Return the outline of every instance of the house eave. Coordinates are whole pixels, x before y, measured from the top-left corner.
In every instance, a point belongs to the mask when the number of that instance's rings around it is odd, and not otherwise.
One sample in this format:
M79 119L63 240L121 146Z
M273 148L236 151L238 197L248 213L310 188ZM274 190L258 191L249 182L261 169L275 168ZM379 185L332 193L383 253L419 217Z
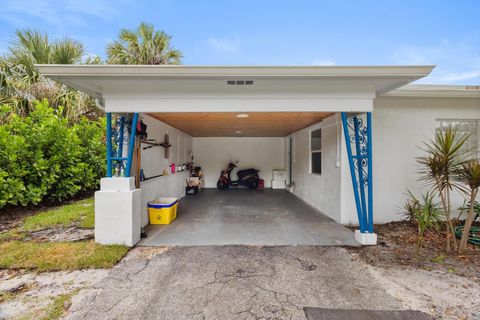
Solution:
M435 66L214 66L162 65L37 65L41 74L75 89L80 90L97 98L105 98L106 112L128 112L134 110L141 112L159 112L173 109L179 112L196 111L219 112L224 111L306 111L371 111L373 98L427 76ZM232 81L253 80L248 86L230 85Z
M163 78L195 78L202 77L217 78L240 77L267 78L364 78L388 78L403 77L415 79L427 76L435 66L430 65L424 66L200 66L178 65L43 65L36 65L42 75L55 79L60 79L64 77L100 77L107 78L111 77L142 78L158 77Z
M480 86L451 85L415 85L407 85L386 93L385 96L390 97L433 97L442 98L480 98Z

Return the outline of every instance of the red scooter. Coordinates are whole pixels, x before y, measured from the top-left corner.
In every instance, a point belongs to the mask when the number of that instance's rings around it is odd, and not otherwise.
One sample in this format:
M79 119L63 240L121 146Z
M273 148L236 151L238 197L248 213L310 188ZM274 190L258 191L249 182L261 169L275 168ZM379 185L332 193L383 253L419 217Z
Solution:
M224 190L234 186L245 186L251 189L257 189L260 183L260 179L258 174L259 170L251 168L249 169L240 170L237 172L238 180L234 181L231 180L231 173L236 166L237 161L236 163L230 162L229 163L226 169L221 171L221 174L217 183L217 189Z

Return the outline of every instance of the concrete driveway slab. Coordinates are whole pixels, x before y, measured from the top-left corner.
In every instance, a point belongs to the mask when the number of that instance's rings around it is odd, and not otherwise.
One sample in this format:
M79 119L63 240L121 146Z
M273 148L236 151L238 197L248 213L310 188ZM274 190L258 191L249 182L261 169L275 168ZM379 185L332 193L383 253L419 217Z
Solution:
M305 308L307 320L434 320L434 318L429 315L422 312L409 310L394 310L396 311L388 310L355 310L353 309L347 310L329 309L321 308Z
M262 245L266 246L285 245L321 245L360 246L354 239L354 233L298 198L286 190L259 190L237 189L227 190L207 189L195 195L182 198L179 204L177 218L169 225L152 225L147 228L148 237L140 242L140 246L192 246L215 245Z
M260 247L250 246L209 246L205 247L174 247L163 252L156 247L151 255L148 248L135 248L130 257L114 268L106 278L95 285L83 299L75 298L66 319L152 319L174 320L190 319L305 319L304 307L317 307L326 308L388 310L402 309L402 305L377 284L363 264L354 260L344 248L315 246Z

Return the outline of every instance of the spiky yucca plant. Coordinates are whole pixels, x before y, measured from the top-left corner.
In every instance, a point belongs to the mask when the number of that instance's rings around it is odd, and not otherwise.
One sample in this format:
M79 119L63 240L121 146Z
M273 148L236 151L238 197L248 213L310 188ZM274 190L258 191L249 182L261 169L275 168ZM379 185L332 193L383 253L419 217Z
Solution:
M464 163L461 166L458 170L456 175L459 181L467 186L465 190L466 195L469 200L469 204L466 218L462 236L458 248L458 253L461 254L465 251L467 243L469 236L470 228L474 219L475 201L479 191L480 185L480 160L471 160Z
M437 132L434 139L424 143L423 149L427 154L423 157L416 158L420 166L420 180L424 181L435 190L439 194L444 212L446 220L445 226L446 230L446 251L451 252L451 244L456 252L459 248L454 233L454 228L451 219L451 207L450 194L453 189L464 190L463 185L454 179L455 174L463 161L461 154L461 150L469 136L467 134L459 135L456 129L450 127L445 130Z

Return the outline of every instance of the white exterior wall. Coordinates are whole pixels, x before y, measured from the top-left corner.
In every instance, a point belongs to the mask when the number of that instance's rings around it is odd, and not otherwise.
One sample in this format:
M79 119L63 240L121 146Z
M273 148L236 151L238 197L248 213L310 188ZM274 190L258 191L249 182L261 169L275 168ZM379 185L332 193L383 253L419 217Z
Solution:
M420 149L422 142L433 138L436 126L436 119L480 119L480 99L456 98L444 98L382 97L375 100L372 120L373 124L373 160L374 219L374 223L383 223L403 219L398 210L406 198L404 194L408 189L418 196L429 189L418 181L416 158L424 154ZM345 224L358 224L345 147L343 142L342 151L342 217L341 222ZM463 202L463 198L456 193L452 198L452 208L456 210Z
M164 156L164 148L159 146L147 149L142 151L142 162L141 167L144 171L146 177L154 176L162 173L164 169L169 170L169 167L172 162L177 165L185 163L189 161L189 153L193 152L192 140L191 136L181 131L166 124L147 115L143 114L140 117L147 126L148 139L155 139L157 143L164 142L165 134L169 134L169 143L172 145L169 149L169 157L167 160ZM147 145L142 145L142 147L149 146Z
M303 129L292 134L293 140L293 183L294 181L293 193L301 199L305 201L336 221L341 221L341 174L340 161L341 151L338 144L341 137L341 123L337 115L334 115L313 126ZM322 175L310 173L310 132L322 127Z
M193 137L194 160L195 166L201 166L205 176L206 188L216 188L216 184L220 174L221 170L225 169L229 161L239 161L238 165L240 169L248 168L252 167L260 170L259 174L260 178L265 180L265 187L270 187L274 169L285 170L284 155L284 138L280 137ZM236 170L232 174L232 180L236 180Z
M147 126L148 138L156 139L157 142L164 142L165 133L169 135L169 142L172 146L170 147L168 160L164 156L164 147L153 147L142 151L141 167L146 177L162 174L164 169L170 172L170 165L173 161L178 166L190 160L190 155L193 151L192 138L191 136L143 113L140 117ZM148 224L148 218L147 203L157 196L182 198L185 194L185 188L186 184L185 179L189 176L186 171L181 173L177 173L167 176L155 178L141 182L141 225L144 226ZM143 147L148 145L141 145Z

